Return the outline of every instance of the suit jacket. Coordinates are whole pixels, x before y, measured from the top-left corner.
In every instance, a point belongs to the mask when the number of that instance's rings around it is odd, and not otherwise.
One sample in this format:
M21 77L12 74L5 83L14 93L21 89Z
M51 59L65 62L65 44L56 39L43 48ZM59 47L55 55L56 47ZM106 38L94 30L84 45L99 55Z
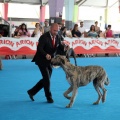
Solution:
M57 50L59 49L64 51L64 48L62 44L61 45L61 40L59 36L57 34L55 41L55 47L53 47L52 43L52 39L50 34L51 33L47 32L46 33L42 35L39 39L39 40L36 53L32 61L33 63L34 61L37 65L48 66L50 64L51 60L47 60L46 57L47 54L50 54L52 58L56 55Z

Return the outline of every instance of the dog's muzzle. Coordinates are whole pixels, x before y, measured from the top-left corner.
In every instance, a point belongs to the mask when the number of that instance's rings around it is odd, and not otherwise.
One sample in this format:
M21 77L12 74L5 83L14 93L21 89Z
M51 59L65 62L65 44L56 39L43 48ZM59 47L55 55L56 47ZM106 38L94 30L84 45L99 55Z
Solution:
M59 68L61 66L55 62L54 58L52 58L51 63L52 67L55 68Z

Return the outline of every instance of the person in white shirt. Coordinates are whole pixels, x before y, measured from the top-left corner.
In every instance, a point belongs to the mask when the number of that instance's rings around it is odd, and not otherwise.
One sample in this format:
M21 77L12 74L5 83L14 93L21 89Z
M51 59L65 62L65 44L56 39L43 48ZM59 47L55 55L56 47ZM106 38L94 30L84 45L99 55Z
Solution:
M85 27L83 25L83 21L80 22L80 27L78 28L82 35L80 36L83 37L84 37L85 31Z
M35 26L36 27L33 32L31 36L32 37L38 37L39 38L44 32L44 30L40 24L41 23L36 23Z

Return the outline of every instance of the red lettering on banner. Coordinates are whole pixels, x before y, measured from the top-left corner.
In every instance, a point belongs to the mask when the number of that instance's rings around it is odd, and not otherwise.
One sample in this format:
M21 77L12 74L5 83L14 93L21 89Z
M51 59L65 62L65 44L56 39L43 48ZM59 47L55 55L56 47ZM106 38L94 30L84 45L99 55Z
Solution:
M105 46L110 44L114 44L114 45L118 46L119 42L115 40L107 40L109 41L105 42Z
M81 44L85 46L87 45L87 42L83 40L74 40L76 41L72 42L72 46L76 45L77 44Z
M16 46L18 47L19 45L26 44L33 46L34 44L34 42L29 40L20 40L20 42L16 42Z
M89 42L89 46L94 44L98 44L102 46L103 44L104 43L100 40L93 40Z
M8 40L0 40L0 44L4 44L9 45L13 47L14 45L14 43L12 41Z

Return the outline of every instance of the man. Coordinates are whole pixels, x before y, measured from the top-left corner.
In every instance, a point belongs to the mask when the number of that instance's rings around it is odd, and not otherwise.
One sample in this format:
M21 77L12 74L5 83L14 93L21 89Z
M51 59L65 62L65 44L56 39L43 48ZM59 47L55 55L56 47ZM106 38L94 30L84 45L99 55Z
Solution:
M50 28L49 24L47 20L45 20L44 24L46 25L42 28L44 28L44 33L48 32L50 29Z
M84 36L85 32L85 27L83 25L83 21L81 21L80 24L79 30L81 33L81 37L86 37Z
M47 32L40 37L39 42L38 44L36 53L32 61L33 62L35 62L38 66L39 69L41 73L43 78L34 86L29 90L27 92L31 100L34 101L34 100L33 96L43 88L44 88L45 95L48 103L52 103L54 102L52 98L52 95L50 89L50 80L52 72L51 59L52 58L54 57L57 50L57 49L61 49L64 50L64 48L58 35L57 36L58 30L58 25L57 23L53 23L51 26L50 30L51 31Z
M95 30L98 34L99 36L100 32L100 27L98 27L98 21L96 21L95 24Z

